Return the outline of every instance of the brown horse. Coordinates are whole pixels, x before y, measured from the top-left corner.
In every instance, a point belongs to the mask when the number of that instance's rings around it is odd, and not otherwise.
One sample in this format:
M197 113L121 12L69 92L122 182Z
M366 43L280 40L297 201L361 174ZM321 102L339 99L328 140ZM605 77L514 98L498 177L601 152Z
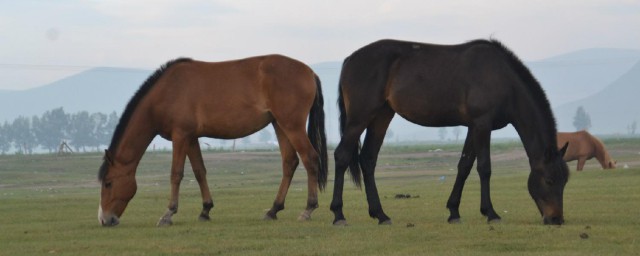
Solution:
M209 220L209 212L213 205L207 182L205 168L198 139L203 136L224 139L240 138L255 133L271 123L275 130L282 158L283 177L273 206L265 215L265 219L276 219L278 211L284 209L285 198L293 175L299 163L298 153L308 174L308 193L307 206L298 219L304 220L309 219L313 210L318 207L318 189L323 190L327 179L327 156L322 93L319 79L308 66L296 60L280 55L270 55L232 61L212 63L183 59L168 62L149 77L129 102L116 128L99 173L101 184L101 200L98 214L100 223L105 226L117 225L122 214L137 189L135 175L137 166L150 142L157 135L172 141L173 153L171 172L171 197L167 211L158 222L159 226L172 224L171 216L177 212L179 188L183 175L186 156L190 161L203 198L203 207L199 220ZM308 128L305 133L306 116L309 116Z
M334 224L347 224L342 209L342 197L344 173L348 167L357 185L362 172L370 215L382 224L390 223L390 218L383 212L375 182L374 175L378 154L383 142L386 131L395 113L410 121L423 126L439 127L463 125L469 128L458 167L458 172L455 183L447 204L450 214L448 221L454 223L460 221L459 208L463 186L476 159L481 188L480 212L491 221L501 219L492 206L490 195L491 164L490 159L490 139L492 130L502 128L511 123L519 134L528 156L531 169L528 182L529 193L537 206L545 224L563 224L563 191L568 179L568 168L562 157L565 148L559 150L556 146L556 124L548 101L540 85L522 62L509 50L497 41L478 40L459 45L437 45L391 40L381 40L361 48L344 60L339 87L340 122L342 138L335 151L336 171L334 193L331 208L335 215ZM366 129L366 134L361 150L358 142L361 135Z
M606 149L603 142L586 131L582 130L577 132L557 132L557 138L558 148L562 147L565 143L569 143L566 153L563 158L566 162L578 160L577 171L582 171L586 161L595 157L600 163L603 169L612 169L616 168L616 161L613 160Z

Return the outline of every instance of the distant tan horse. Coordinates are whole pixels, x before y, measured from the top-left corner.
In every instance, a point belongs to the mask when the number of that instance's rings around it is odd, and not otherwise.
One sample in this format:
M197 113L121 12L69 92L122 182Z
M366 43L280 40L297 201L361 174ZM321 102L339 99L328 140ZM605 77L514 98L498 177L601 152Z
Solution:
M603 169L612 169L616 168L616 161L613 160L605 148L603 143L598 139L590 134L586 131L582 130L577 132L557 132L557 142L558 148L561 148L567 141L569 144L568 148L563 158L566 162L578 160L577 168L578 172L582 170L586 161L594 157L599 161Z

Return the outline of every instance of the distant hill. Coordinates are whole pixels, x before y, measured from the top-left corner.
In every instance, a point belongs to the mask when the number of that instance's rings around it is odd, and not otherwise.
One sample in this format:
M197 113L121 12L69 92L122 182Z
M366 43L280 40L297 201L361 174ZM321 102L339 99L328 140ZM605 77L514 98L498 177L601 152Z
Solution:
M564 54L538 61L526 62L527 65L545 90L551 103L554 107L592 95L603 89L628 71L636 62L640 61L640 50L616 49L594 48Z
M555 109L558 122L563 130L572 130L571 122L577 104L583 104L592 117L593 132L602 133L624 132L627 124L631 122L631 116L612 120L602 117L595 109L608 109L606 115L623 112L629 112L630 101L626 102L629 95L638 95L637 90L640 86L634 87L632 78L639 70L637 63L640 59L640 50L602 49L589 49L565 54L542 60L526 63L543 86ZM117 68L94 68L34 89L20 91L0 90L0 121L11 121L20 115L30 117L58 107L63 107L66 112L71 113L82 111L110 113L115 110L119 115L128 101L147 77L151 74L152 70ZM335 142L339 141L337 99L337 86L343 60L332 62L317 63L311 66L321 78L325 100L326 123L329 141ZM410 123L399 117L395 117L390 128L394 135L392 141L438 140L437 129L421 127ZM493 137L517 137L515 131L509 127L495 133ZM454 139L450 127L447 138ZM463 129L460 140L463 140L467 129ZM591 106L591 102L598 102L599 106Z
M623 75L601 91L588 97L565 104L555 109L556 118L558 122L559 130L568 131L574 131L575 129L572 124L576 112L578 107L583 106L586 112L590 115L592 126L590 132L598 134L607 134L626 133L627 126L635 121L640 122L640 108L638 105L638 98L640 95L640 62L636 62L634 66Z
M41 114L48 110L60 107L64 108L65 112L72 113L85 110L91 112L98 112L109 113L115 111L119 113L123 110L126 103L150 73L148 70L120 68L94 68L43 86L23 91L0 91L0 121L11 121L20 115L29 117Z

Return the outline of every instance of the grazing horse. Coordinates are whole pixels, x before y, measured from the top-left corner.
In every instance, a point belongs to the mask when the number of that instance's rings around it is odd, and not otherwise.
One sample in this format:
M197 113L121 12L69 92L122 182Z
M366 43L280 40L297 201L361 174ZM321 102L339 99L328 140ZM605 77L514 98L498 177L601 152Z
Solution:
M149 77L135 94L126 107L116 128L110 145L105 152L104 161L100 168L98 177L101 182L101 198L98 217L101 224L105 226L117 225L124 210L136 191L135 175L137 166L150 142L157 135L172 141L173 151L171 170L171 196L166 213L159 219L158 226L172 225L171 216L178 212L178 199L180 183L183 177L185 160L189 158L202 195L203 205L199 220L209 220L209 212L213 205L206 178L206 172L198 140L202 136L223 139L240 138L254 133L271 124L275 130L279 145L282 159L283 177L273 207L265 214L265 219L276 219L278 211L284 209L285 198L294 173L299 163L298 153L308 174L308 195L306 208L300 216L301 220L309 219L313 210L318 207L318 188L323 191L327 178L327 157L322 94L320 80L308 66L296 60L280 55L269 55L224 62L202 62L184 58L168 62ZM305 133L306 116L309 116L308 127Z
M577 167L577 171L582 171L586 160L592 159L594 156L599 161L603 169L616 169L616 161L613 160L606 149L603 143L597 138L586 131L582 130L577 132L557 132L557 142L559 148L566 143L570 143L563 158L566 162L578 160Z
M459 206L464 184L476 159L481 188L480 212L491 221L500 219L492 204L490 196L490 139L492 131L512 124L518 132L528 156L531 169L528 181L528 189L546 224L563 224L563 191L568 178L568 168L562 157L566 148L559 150L556 146L556 124L548 101L538 82L518 58L498 41L478 40L458 45L439 45L391 40L381 40L368 45L356 51L345 59L341 72L338 101L340 113L341 140L334 153L336 173L333 198L330 209L335 213L334 225L345 225L342 197L345 171L348 167L357 186L363 178L371 218L377 218L380 224L391 224L390 218L383 212L375 182L374 175L378 155L387 129L395 113L412 122L423 126L438 127L463 125L469 128L458 166L458 172L455 183L447 204L450 214L448 221L454 223L460 221ZM359 137L367 129L363 144L360 149Z

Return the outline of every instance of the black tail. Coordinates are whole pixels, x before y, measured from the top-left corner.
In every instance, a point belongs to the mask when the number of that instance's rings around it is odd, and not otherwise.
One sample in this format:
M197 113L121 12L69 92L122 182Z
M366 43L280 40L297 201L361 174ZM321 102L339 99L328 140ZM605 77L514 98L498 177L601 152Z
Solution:
M328 173L327 150L325 126L325 116L323 108L324 103L320 79L316 74L315 79L317 87L316 96L309 114L309 119L307 131L309 140L316 151L319 154L320 166L318 174L318 185L320 190L323 191L327 182Z
M362 172L360 168L359 161L359 153L361 149L361 143L358 138L358 144L354 151L353 151L351 159L349 163L349 169L352 180L359 189L361 186L361 179L362 181L361 174ZM347 116L343 98L342 87L339 83L338 94L338 105L340 113L340 132L341 138L344 134L346 123ZM343 62L346 63L348 58Z

